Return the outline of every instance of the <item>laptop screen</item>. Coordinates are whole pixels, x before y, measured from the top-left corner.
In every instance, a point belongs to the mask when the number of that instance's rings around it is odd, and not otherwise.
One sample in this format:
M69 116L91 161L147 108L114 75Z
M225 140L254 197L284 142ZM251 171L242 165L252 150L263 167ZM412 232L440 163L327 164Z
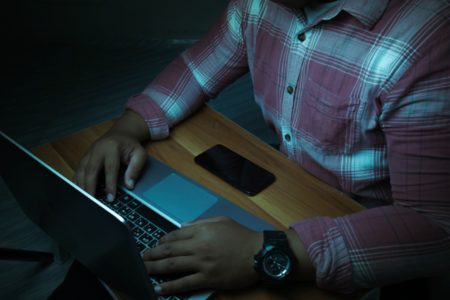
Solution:
M137 299L151 299L155 297L141 258L139 253L134 245L134 241L124 219L97 200L89 195L0 131L0 174L7 186L26 215L62 247L106 283L115 288Z

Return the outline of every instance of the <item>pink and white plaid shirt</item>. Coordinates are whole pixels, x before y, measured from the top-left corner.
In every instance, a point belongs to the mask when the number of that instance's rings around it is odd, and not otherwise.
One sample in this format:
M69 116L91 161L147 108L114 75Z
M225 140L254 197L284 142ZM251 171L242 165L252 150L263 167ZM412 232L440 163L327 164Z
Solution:
M306 247L316 270L316 280L319 287L345 292L350 292L359 287L379 286L418 277L432 276L450 269L450 3L442 0L375 0L371 1L345 0L322 14L313 22L307 22L303 13L267 0L232 0L218 23L202 40L179 56L141 94L131 97L127 106L141 115L146 120L153 140L168 137L169 128L188 116L210 98L214 98L221 90L246 72L250 72L256 99L268 124L275 129L280 138L282 153L319 178L365 203L385 204L362 212L336 218L322 217L300 221L292 226Z

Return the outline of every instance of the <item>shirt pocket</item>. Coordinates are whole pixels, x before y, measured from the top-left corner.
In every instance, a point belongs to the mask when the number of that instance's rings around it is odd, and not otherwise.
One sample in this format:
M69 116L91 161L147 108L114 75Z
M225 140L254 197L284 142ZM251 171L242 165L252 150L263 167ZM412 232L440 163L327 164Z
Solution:
M360 103L359 99L346 95L341 95L326 88L326 84L319 84L309 78L302 98L300 118L300 131L302 138L317 148L319 148L329 153L347 153L353 150L359 139L359 134L357 134L358 122L358 112L360 107Z

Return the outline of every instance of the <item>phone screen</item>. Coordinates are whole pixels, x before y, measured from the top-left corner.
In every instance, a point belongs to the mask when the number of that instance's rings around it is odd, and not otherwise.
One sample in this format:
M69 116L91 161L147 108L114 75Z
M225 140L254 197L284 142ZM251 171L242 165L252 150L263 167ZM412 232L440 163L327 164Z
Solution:
M275 181L275 176L270 172L266 170L224 146L219 144L212 147L194 158L195 162L236 188L250 196L254 196Z

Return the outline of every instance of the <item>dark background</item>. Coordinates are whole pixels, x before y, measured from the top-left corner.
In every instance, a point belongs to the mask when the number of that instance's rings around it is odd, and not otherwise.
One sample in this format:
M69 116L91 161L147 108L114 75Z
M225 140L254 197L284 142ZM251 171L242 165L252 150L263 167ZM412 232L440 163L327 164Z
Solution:
M138 45L154 39L196 39L206 32L215 21L227 4L227 0L192 0L188 1L176 0L130 0L126 1L116 0L11 0L2 11L2 19L6 21L6 26L2 26L3 39L23 45L38 43L60 43L80 45Z
M15 137L27 146L35 146L67 132L70 127L76 130L119 114L127 98L134 93L139 92L177 55L205 34L218 18L227 4L227 0L210 1L202 0L185 1L177 0L160 1L144 0L18 0L3 4L1 10L2 66L0 128ZM248 79L246 87L252 86Z

